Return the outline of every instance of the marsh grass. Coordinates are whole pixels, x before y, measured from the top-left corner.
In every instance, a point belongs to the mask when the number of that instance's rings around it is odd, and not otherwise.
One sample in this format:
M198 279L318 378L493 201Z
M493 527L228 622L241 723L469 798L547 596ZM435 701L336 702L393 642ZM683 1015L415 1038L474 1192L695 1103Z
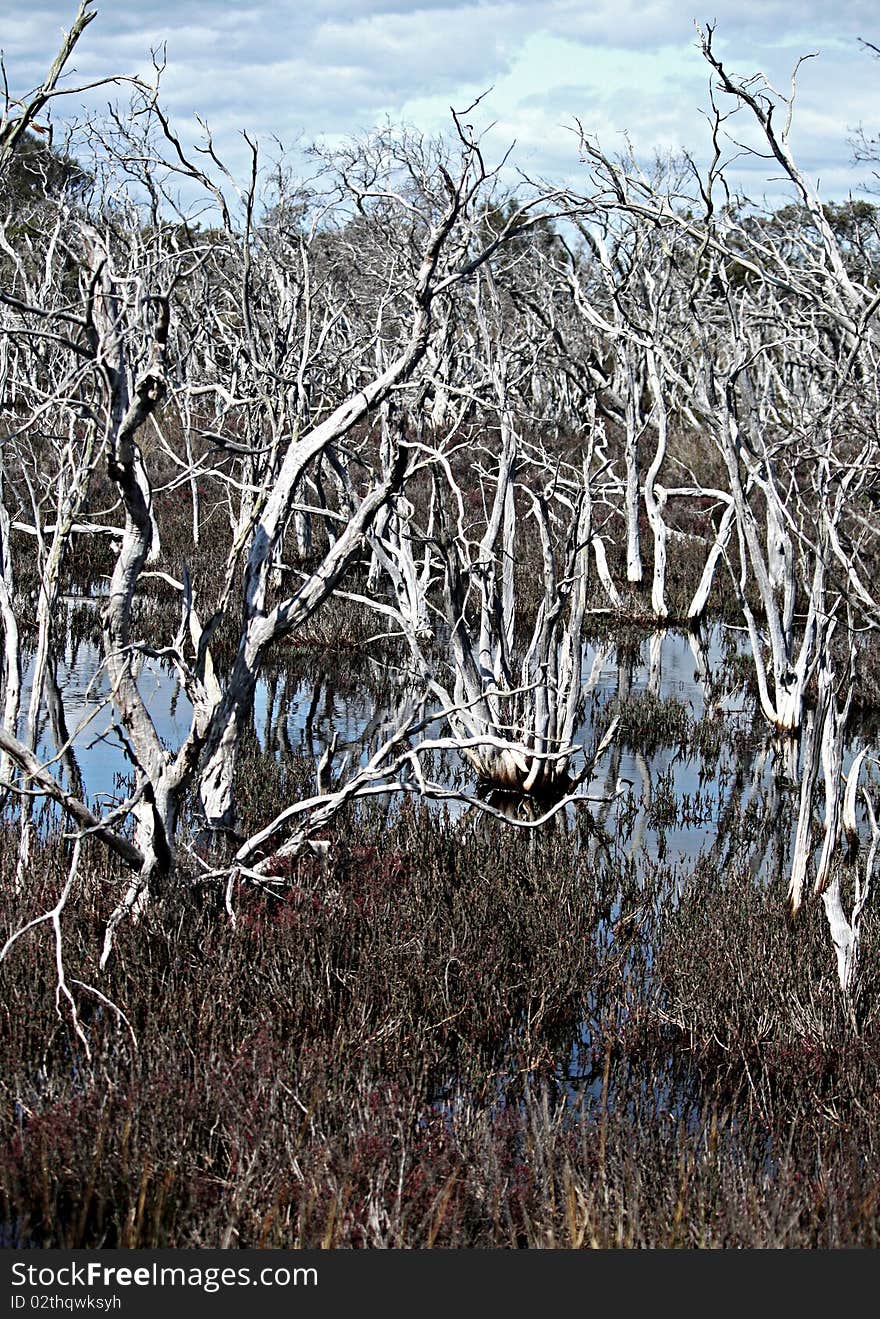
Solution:
M781 920L781 894L703 862L686 876L664 863L633 862L574 820L526 837L494 822L376 804L349 814L326 873L313 861L296 862L278 895L243 888L234 895L234 925L214 889L167 893L120 936L117 954L103 978L95 966L100 930L118 890L112 868L97 850L64 920L67 966L91 1058L55 1008L54 955L46 926L25 937L1 966L3 1072L0 1141L0 1222L8 1242L61 1247L556 1247L877 1245L880 1032L875 987L864 984L856 1032L837 1000L822 923L813 912L794 935ZM29 891L4 911L4 932L57 894L67 846L55 837L35 856ZM118 1015L73 981L98 986L130 1021L138 1047ZM3 844L3 880L6 885L15 851ZM863 965L872 965L873 925Z

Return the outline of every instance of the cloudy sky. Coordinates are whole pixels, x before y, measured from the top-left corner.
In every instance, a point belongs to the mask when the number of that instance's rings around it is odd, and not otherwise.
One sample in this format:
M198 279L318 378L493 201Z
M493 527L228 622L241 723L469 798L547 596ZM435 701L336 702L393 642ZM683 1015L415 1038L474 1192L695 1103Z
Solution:
M514 160L528 174L570 181L583 177L572 127L575 116L614 154L627 132L640 155L684 147L705 159L707 134L700 110L707 105L708 70L696 46L695 20L716 22L715 48L732 70L747 75L761 70L777 87L786 88L799 56L817 54L801 67L792 141L796 156L824 197L835 200L858 190L871 171L853 167L847 139L860 123L873 133L880 129L880 62L859 46L860 36L880 45L880 12L873 0L712 0L710 13L695 8L695 0L542 0L274 0L96 0L96 16L75 51L71 83L114 73L148 72L151 48L165 45L164 103L182 136L196 137L195 113L208 121L221 152L236 170L244 167L240 131L294 145L321 137L332 139L368 128L389 116L433 133L449 125L449 105L462 108L491 87L475 122L494 125L487 138L489 152L499 155L515 140ZM11 91L21 93L40 81L76 11L76 0L0 1L0 41ZM774 192L771 171L755 162L735 177L754 196Z

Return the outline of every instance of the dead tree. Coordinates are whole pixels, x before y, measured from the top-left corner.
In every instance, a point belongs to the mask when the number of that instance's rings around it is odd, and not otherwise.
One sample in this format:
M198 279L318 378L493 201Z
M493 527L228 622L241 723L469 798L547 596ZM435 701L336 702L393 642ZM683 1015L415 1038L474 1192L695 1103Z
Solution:
M96 183L87 207L59 216L64 242L44 231L42 283L20 284L4 297L7 376L25 411L23 423L4 443L16 449L13 469L28 497L0 520L9 674L2 752L22 776L126 860L132 879L108 926L105 960L119 920L142 905L152 888L176 874L183 802L197 788L209 827L232 826L237 752L265 658L274 645L297 630L339 586L363 554L373 521L382 508L398 509L411 454L391 425L374 454L369 423L416 379L435 334L434 310L529 222L531 202L490 232L480 223L494 184L477 142L456 118L454 146L441 146L390 131L338 157L308 201L311 213L291 218L286 204L257 222L258 165L240 194L245 224L237 228L221 187L186 156L153 94L135 117L114 116L103 137L90 125ZM104 658L114 710L135 777L135 793L105 822L74 798L34 756L33 738L17 736L21 659L16 647L15 584L8 527L23 520L43 553L44 652L48 654L60 570L75 535L113 535L113 562L101 615ZM196 591L190 566L159 568L168 491L197 490L200 501L225 501L229 513L225 563L213 583ZM140 663L148 655L173 666L193 707L190 729L176 748L164 744L140 682ZM220 223L212 230L164 218L158 160L210 198ZM138 606L156 573L181 596L181 621L175 635L144 637ZM71 418L54 479L28 458L24 441L50 406ZM284 545L302 512L319 518L323 548L302 570L287 561ZM352 207L364 259L354 294L341 278L341 260L351 239ZM212 651L214 638L235 617L234 658L225 672ZM116 498L93 524L83 512L99 481ZM129 815L136 821L134 843L126 843L119 827ZM333 498L323 498L321 466L333 475ZM175 473L159 487L153 470L160 463ZM147 203L126 195L132 180ZM212 304L209 316L199 316L199 298ZM57 273L65 260L72 266L65 282ZM206 154L223 173L210 142Z

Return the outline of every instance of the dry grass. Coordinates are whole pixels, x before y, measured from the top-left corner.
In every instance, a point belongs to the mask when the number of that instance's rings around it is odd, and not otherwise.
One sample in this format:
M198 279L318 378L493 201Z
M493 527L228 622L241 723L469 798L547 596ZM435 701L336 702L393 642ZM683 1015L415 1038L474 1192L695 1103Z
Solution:
M75 992L92 1060L55 1013L53 951L45 930L28 935L1 967L3 1072L0 1136L0 1216L8 1243L66 1247L221 1246L309 1247L876 1246L880 1085L873 929L868 933L859 1031L854 1034L833 985L825 932L812 912L794 934L783 924L781 895L704 863L675 902L681 874L658 863L636 865L590 829L561 824L535 837L408 807L388 815L377 806L349 819L328 875L302 861L280 897L238 892L233 927L216 892L171 892L123 935L106 978L94 967L101 926L114 896L101 856L65 920L69 978L96 985L125 1012L138 1038L137 1050L115 1014L82 989ZM30 892L4 914L5 930L55 894L64 865L63 846L54 840L36 858ZM5 884L13 848L3 850Z

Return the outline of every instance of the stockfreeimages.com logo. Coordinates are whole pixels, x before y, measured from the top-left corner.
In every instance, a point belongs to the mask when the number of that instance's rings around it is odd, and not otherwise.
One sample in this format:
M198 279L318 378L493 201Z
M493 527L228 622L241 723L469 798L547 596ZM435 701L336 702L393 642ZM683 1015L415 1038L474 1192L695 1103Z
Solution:
M224 1287L243 1287L250 1286L273 1287L301 1286L316 1287L318 1283L317 1269L313 1267L263 1267L253 1270L245 1266L236 1267L166 1266L155 1263L139 1266L115 1266L96 1261L80 1264L73 1262L56 1267L16 1262L12 1264L12 1286L47 1289L87 1288L172 1287L199 1289L207 1293L217 1292ZM13 1308L22 1308L26 1301L26 1296L13 1294Z

